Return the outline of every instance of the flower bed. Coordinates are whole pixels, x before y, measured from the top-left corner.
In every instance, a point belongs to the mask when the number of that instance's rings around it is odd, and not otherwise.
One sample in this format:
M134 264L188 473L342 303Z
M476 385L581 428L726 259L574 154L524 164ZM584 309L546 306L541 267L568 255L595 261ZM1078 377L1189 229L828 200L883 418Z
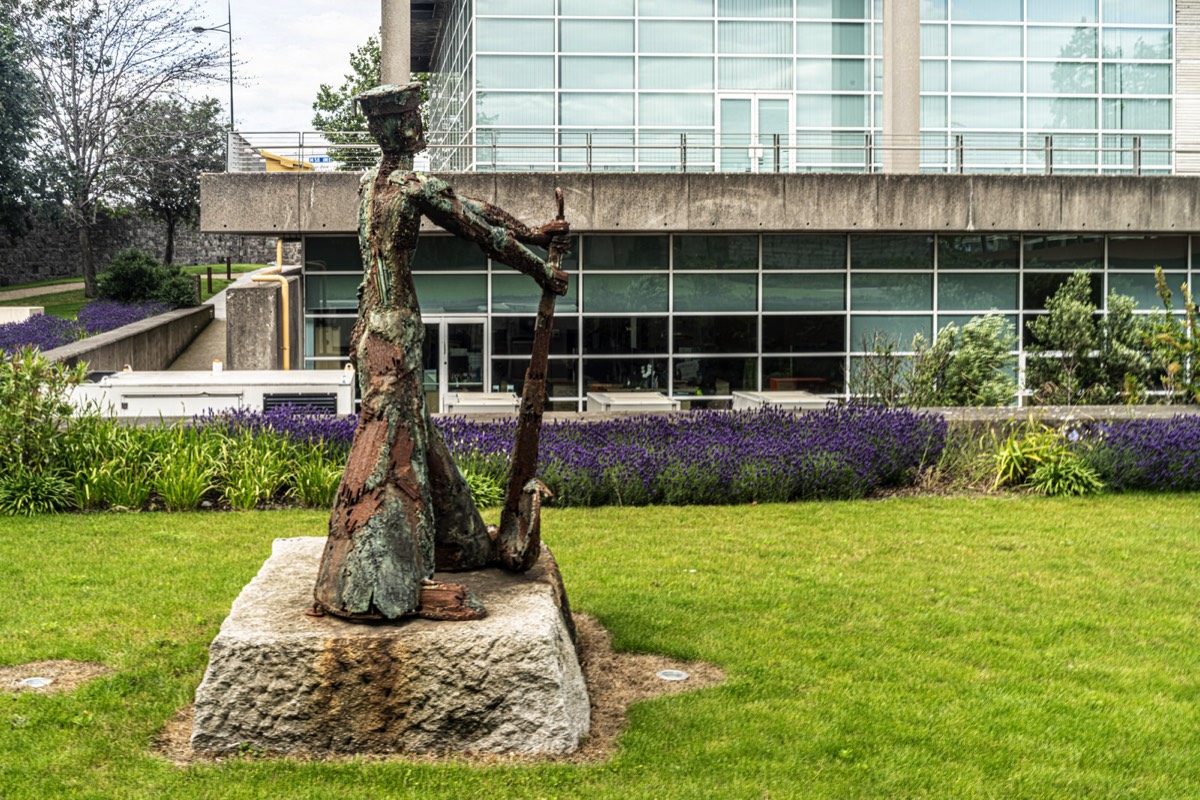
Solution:
M1179 415L1168 419L1132 419L1092 425L1082 431L1077 446L1086 462L1094 468L1110 490L1193 491L1200 490L1200 417Z
M107 300L96 300L80 308L77 320L69 320L53 315L35 315L24 321L0 325L0 351L13 353L24 347L32 347L45 351L60 347L82 338L115 329L169 310L169 306L156 302L149 302L128 304Z

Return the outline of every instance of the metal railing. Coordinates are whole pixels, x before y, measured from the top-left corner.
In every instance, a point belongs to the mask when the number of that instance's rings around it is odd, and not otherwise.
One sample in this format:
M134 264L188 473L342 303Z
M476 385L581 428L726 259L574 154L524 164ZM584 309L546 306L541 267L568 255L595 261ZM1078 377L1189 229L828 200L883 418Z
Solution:
M473 140L452 141L448 135L429 134L430 147L417 156L417 168L441 171L713 172L766 173L841 172L873 173L886 172L1054 174L1165 174L1200 171L1200 148L1148 146L1143 135L1120 136L1116 146L1078 144L1078 139L1097 138L1090 134L1046 135L932 135L918 142L897 140L869 133L843 133L779 135L719 137L703 132L642 134L636 143L628 133L498 131L477 133ZM227 171L363 171L373 166L379 157L379 147L362 132L239 132L231 135Z

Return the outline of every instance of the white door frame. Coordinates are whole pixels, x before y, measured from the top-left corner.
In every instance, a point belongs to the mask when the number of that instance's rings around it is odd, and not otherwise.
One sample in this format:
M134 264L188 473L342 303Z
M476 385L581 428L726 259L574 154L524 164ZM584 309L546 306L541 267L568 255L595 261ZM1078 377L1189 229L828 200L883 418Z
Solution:
M477 325L482 329L481 344L481 384L480 391L487 391L490 384L490 361L488 349L488 333L489 325L487 317L469 316L437 315L424 317L423 324L437 327L438 335L437 369L438 377L438 409L428 409L432 413L444 413L449 386L449 354L448 325L459 324Z
M720 92L717 96L717 140L718 148L722 146L723 129L722 100L750 100L750 141L747 151L751 173L758 173L760 169L760 162L766 147L759 143L760 132L759 127L759 105L762 100L781 100L787 102L788 114L788 123L786 132L781 138L781 147L790 148L795 133L794 116L794 98L792 94L770 91L747 91L743 92ZM786 163L788 150L781 154L781 163ZM720 166L720 155L727 151L718 149L718 166Z

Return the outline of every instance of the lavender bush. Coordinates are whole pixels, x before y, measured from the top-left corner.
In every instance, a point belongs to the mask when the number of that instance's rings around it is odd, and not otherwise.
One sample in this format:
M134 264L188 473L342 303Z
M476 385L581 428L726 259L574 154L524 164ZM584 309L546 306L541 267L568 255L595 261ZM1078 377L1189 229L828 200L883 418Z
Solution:
M115 329L168 311L170 307L163 303L153 301L137 303L123 303L111 300L96 300L82 307L78 314L78 321L87 335L93 335Z
M31 317L24 321L0 325L0 350L9 353L15 353L26 347L31 347L44 351L63 346L80 338L81 328L76 322L52 315L40 314Z
M1097 424L1081 431L1077 444L1084 459L1101 477L1110 490L1200 491L1200 417L1178 415L1169 419L1139 419Z
M202 415L195 418L193 423L199 428L216 428L229 435L244 433L255 435L264 432L283 435L298 443L320 445L330 457L344 459L348 451L357 422L355 417L338 417L325 413L315 413L303 408L284 406L263 412L255 412L243 409Z

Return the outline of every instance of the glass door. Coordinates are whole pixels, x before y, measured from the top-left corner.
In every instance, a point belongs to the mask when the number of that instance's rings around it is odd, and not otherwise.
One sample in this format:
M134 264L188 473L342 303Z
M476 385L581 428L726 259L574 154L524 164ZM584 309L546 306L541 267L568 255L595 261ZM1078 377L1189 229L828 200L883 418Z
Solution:
M720 160L721 172L764 172L789 171L792 160L788 147L791 141L791 97L753 94L720 97Z
M426 322L423 352L423 383L427 407L430 412L442 413L445 409L445 401L447 393L472 392L483 392L487 386L486 361L484 357L485 323L481 320L442 319Z

